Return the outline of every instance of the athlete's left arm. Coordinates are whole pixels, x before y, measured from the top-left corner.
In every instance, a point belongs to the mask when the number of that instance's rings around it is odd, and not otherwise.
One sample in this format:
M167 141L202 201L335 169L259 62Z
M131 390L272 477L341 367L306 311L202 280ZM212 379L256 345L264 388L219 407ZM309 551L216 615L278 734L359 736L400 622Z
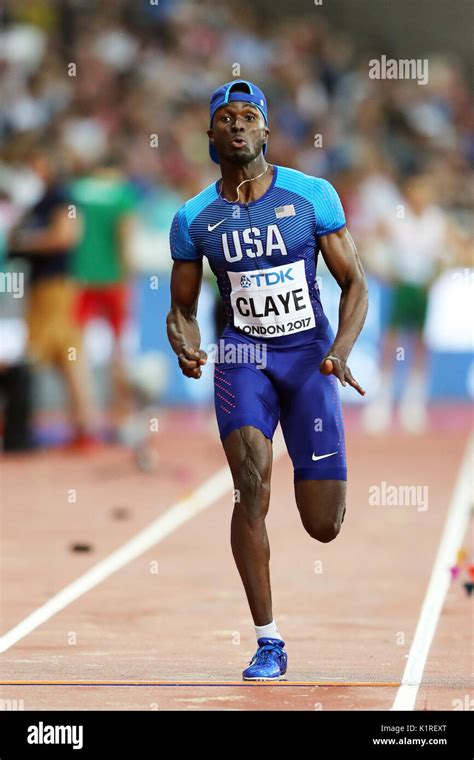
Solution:
M319 238L319 246L327 267L338 283L341 289L341 296L339 308L339 322L336 337L330 350L321 363L321 370L326 359L330 358L333 364L333 373L340 381L343 386L350 385L356 389L362 396L365 392L354 378L346 362L352 348L364 324L368 307L368 289L365 274L354 242L346 226L340 229Z

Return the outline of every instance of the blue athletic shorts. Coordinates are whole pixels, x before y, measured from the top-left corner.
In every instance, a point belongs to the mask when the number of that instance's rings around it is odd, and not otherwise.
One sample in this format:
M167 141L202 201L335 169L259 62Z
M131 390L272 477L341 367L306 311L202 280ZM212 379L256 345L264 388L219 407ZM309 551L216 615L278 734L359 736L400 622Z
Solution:
M332 343L328 340L315 341L307 346L295 348L272 348L267 344L267 352L259 354L247 344L228 338L219 342L220 347L214 360L214 400L221 442L235 429L249 425L257 428L271 441L279 420L294 470L294 481L302 480L347 479L344 430L337 378L333 375L325 376L319 372L319 365Z

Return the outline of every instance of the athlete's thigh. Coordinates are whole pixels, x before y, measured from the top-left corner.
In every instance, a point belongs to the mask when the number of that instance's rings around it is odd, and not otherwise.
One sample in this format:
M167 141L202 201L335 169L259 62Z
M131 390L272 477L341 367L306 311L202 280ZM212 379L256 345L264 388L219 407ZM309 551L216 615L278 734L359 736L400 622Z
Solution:
M228 435L237 429L249 426L258 430L267 439L272 441L275 430L279 420L280 410L278 394L271 380L265 371L252 363L227 363L220 362L215 364L214 373L214 398L216 414L220 437L223 444Z
M317 531L319 527L323 529L329 526L336 526L338 530L344 519L346 508L346 494L347 482L343 480L298 480L294 484L296 503L303 523L307 528Z
M325 376L319 372L319 364L326 352L326 343L319 342L303 349L295 349L286 360L286 373L278 385L280 401L280 421L288 452L292 460L294 471L294 481L346 481L347 475L344 430L339 392L335 375Z

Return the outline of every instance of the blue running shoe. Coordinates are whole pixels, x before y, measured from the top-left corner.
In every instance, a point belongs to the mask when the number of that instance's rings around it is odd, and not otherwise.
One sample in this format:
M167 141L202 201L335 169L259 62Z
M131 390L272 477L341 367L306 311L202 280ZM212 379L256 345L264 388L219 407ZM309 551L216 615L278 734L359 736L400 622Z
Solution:
M243 680L277 680L286 673L288 659L287 654L283 649L285 642L281 639L262 637L257 640L258 648L254 656L249 662L249 666L242 672Z

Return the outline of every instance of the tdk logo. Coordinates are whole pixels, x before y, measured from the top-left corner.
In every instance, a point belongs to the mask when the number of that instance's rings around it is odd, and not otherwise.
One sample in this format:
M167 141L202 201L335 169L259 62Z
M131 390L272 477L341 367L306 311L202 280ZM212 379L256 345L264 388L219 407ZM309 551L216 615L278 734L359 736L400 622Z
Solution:
M292 282L295 278L291 275L292 267L290 267L284 271L259 272L249 276L253 280L256 287L267 287L274 286L278 284L284 284L288 281ZM249 287L246 285L242 287Z

